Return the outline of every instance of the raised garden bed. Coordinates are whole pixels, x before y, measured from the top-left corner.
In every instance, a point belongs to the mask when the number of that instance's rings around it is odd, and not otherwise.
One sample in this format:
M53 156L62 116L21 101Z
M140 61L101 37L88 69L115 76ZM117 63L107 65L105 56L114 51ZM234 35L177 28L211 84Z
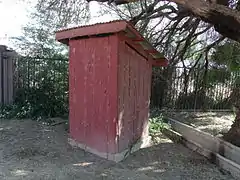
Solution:
M189 148L195 151L196 151L209 159L213 162L215 163L221 168L231 173L232 176L238 179L240 179L240 148L233 145L219 138L195 128L171 118L165 118L168 122L172 129L172 130L165 129L164 131L166 135L170 137L175 138L177 137L177 141L179 141L185 145Z
M191 126L197 129L208 133L214 136L221 136L222 134L227 132L230 128L234 119L234 114L231 112L169 112L165 114L167 115L166 116L179 120L178 121Z

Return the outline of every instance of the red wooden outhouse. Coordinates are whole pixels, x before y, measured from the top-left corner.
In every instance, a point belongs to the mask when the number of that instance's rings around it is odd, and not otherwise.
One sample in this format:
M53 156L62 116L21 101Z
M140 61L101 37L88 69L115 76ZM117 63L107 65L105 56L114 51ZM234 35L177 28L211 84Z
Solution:
M85 26L62 30L56 33L56 39L65 44L69 45L70 49L69 56L69 103L70 112L69 116L70 126L70 143L105 158L116 161L120 161L129 153L147 145L149 141L148 128L148 119L150 96L151 83L152 65L164 66L168 65L166 59L145 40L130 23L123 21L114 21L107 23L103 23Z

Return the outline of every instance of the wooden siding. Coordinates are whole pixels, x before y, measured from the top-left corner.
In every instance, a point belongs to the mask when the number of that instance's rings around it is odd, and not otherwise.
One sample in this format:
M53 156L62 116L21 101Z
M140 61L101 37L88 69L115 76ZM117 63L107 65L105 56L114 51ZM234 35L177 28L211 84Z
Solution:
M97 154L104 153L108 156L123 152L138 141L148 138L148 119L150 99L151 81L152 68L153 60L157 60L155 57L158 52L152 48L140 34L126 21L118 22L122 25L117 31L109 31L109 27L114 30L117 22L81 27L57 32L57 39L61 42L68 44L70 48L69 73L69 94L70 112L69 116L70 120L70 135L73 140L78 143L81 148L86 149ZM89 32L89 36L84 36L88 34ZM108 30L104 29L105 26Z
M119 150L120 152L133 143L135 143L139 138L148 136L148 116L150 97L151 79L152 67L150 62L149 64L150 59L147 59L142 55L141 50L136 47L133 47L133 44L122 37L119 48L118 75L118 118L119 128L118 132L119 138Z
M121 33L103 37L94 37L77 40L70 40L69 44L70 46L69 81L70 125L70 137L80 143L99 152L110 153L118 153L128 148L132 144L142 137L148 137L148 116L150 99L151 79L152 68L151 59L145 53L140 46L137 46Z
M70 40L70 49L69 78L70 82L69 86L70 118L70 133L72 138L83 144L100 152L105 152L114 153L117 151L115 137L116 139L117 103L117 35L112 35L114 36L99 37L77 40Z

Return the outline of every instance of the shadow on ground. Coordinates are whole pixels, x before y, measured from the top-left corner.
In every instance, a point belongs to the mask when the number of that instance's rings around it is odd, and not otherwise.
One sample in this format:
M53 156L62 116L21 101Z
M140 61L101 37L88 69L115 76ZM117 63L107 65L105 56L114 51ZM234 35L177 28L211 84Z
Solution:
M193 152L181 145L172 143L170 140L163 136L161 138L160 144L141 150L131 155L125 160L119 163L110 162L78 149L73 148L67 144L67 134L62 126L51 127L29 120L21 121L15 120L10 121L0 121L0 179L7 180L18 180L22 179L31 180L107 180L154 180L158 179L169 180L223 180L232 179L231 176L222 174L216 166L210 163L204 158Z

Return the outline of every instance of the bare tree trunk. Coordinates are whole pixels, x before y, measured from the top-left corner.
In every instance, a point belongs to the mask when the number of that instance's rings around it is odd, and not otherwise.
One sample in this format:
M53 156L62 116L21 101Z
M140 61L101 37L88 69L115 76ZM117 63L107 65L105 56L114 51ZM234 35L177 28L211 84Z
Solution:
M240 147L240 111L239 107L236 111L236 117L233 124L232 124L231 128L228 132L228 133L225 134L223 138L227 141L235 145Z
M228 37L239 42L240 42L240 12L237 10L232 9L224 5L213 3L208 2L204 0L168 0L178 4L185 8L189 11L189 14L193 14L195 17L199 17L200 18L204 21L213 25L214 25L216 31L217 31L224 36Z
M237 84L235 88L234 88L232 93L230 97L230 99L233 104L235 108L236 116L234 121L229 131L225 134L223 138L227 141L235 145L240 147L240 86Z

